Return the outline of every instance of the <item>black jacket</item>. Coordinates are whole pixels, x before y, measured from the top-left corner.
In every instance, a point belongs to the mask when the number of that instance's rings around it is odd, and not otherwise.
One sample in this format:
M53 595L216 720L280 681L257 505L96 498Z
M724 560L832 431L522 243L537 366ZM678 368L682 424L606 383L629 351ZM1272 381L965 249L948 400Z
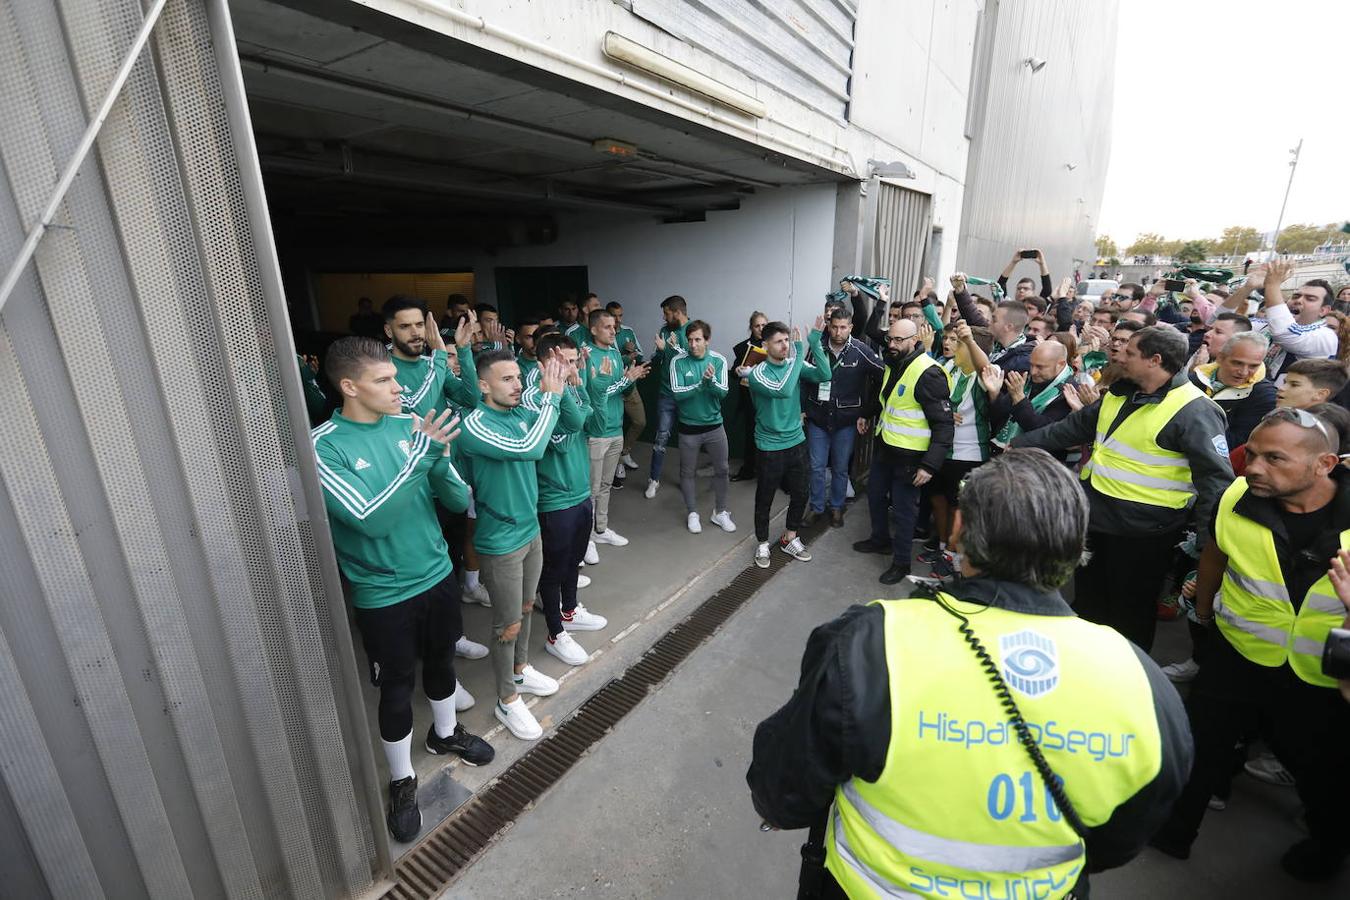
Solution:
M1189 380L1214 400L1226 416L1227 424L1225 435L1228 448L1232 450L1246 443L1251 432L1266 414L1276 407L1277 389L1274 383L1267 379L1262 379L1251 386L1250 391L1223 389L1211 393L1212 388L1193 369Z
M803 381L801 385L802 405L809 421L818 427L832 432L842 428L855 428L857 419L862 416L868 397L875 392L876 378L884 373L885 367L876 353L862 341L851 337L841 352L835 353L827 335L822 342L830 358L831 376L828 400L819 400L820 384ZM815 352L811 350L806 364L810 365Z
M1017 422L1023 433L1031 432L1057 422L1067 417L1072 410L1064 398L1060 387L1055 389L1059 395L1047 405L1043 411L1038 413L1032 405L1031 398L1038 396L1049 384L1037 384L1028 380L1026 392L1022 401L1014 404L1006 389L999 396L996 402L989 404L989 421L1005 421L1010 417ZM1058 459L1064 460L1068 454L1065 449L1060 448L1049 451ZM1072 384L1071 380L1064 385Z
M1234 478L1224 438L1226 423L1222 412L1213 401L1203 398L1187 405L1161 429L1155 439L1159 446L1186 455L1197 497L1192 509L1177 510L1108 497L1091 488L1091 481L1085 482L1091 504L1090 527L1093 531L1130 536L1159 536L1180 531L1194 514L1196 523L1208 523L1218 499ZM1038 447L1050 451L1094 444L1101 400L1051 425L1019 436L1011 444L1015 447ZM1156 392L1146 394L1130 381L1118 381L1111 386L1110 393L1127 397L1120 412L1106 432L1109 437L1130 414L1146 405L1159 403L1168 392L1187 384L1187 374L1182 372ZM1201 534L1202 543L1207 539L1208 531Z
M875 452L879 458L890 460L897 463L921 467L934 474L938 472L952 448L955 427L950 404L950 387L945 374L940 367L932 366L917 379L914 390L915 397L922 408L931 432L930 447L925 451L916 451L897 448L885 442L879 432L875 438ZM920 345L914 351L894 363L887 362L882 389L871 396L860 417L869 418L878 415L881 410L881 397L888 396L908 366L925 352Z
M876 605L855 606L811 633L802 661L800 681L791 700L757 727L747 779L756 811L767 822L784 829L808 827L824 818L837 786L854 777L874 782L883 770L891 737L890 680L886 665L883 610ZM1121 866L1133 858L1166 818L1188 778L1194 750L1186 712L1175 689L1144 650L1133 647L1151 687L1161 741L1161 765L1157 777L1119 807L1105 823L1090 829L1086 842L1090 872ZM1045 593L1013 582L976 578L958 582L948 591L961 599L1030 615L1073 616L1072 610L1057 592ZM972 652L970 664L973 676L982 676L979 661Z

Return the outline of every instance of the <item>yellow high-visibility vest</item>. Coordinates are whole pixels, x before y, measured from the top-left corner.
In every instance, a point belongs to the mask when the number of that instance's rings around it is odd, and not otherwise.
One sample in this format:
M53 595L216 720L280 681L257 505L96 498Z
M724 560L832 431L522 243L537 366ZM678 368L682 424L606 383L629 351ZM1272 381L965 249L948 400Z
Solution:
M1336 688L1338 682L1322 673L1321 661L1329 631L1344 622L1346 611L1326 574L1310 587L1296 613L1284 580L1270 529L1236 512L1235 506L1249 489L1246 478L1238 477L1219 499L1214 539L1228 559L1215 612L1220 632L1244 658L1261 666L1276 667L1288 663L1301 680L1319 686ZM1340 547L1350 547L1350 529L1340 533Z
M886 443L897 448L918 451L926 451L931 444L931 430L921 405L915 398L914 389L920 377L931 367L941 368L937 361L926 354L920 354L906 368L892 389L889 397L881 395L882 411L877 424L877 431ZM950 387L950 375L944 371Z
M1158 446L1157 436L1176 414L1191 402L1204 399L1203 391L1188 382L1171 389L1159 403L1144 405L1133 411L1109 437L1107 432L1127 399L1123 396L1108 392L1101 400L1096 428L1097 434L1090 461L1083 469L1081 477L1091 483L1094 489L1109 497L1173 509L1183 509L1190 505L1196 494L1188 461L1184 454Z
M885 614L886 661L890 680L891 740L883 770L874 784L855 777L837 789L826 836L826 866L850 897L954 898L967 897L1063 897L1073 888L1086 861L1084 845L1053 802L977 658L958 630L959 622L929 599L879 600ZM962 611L997 664L1043 753L1086 826L1098 826L1158 775L1162 762L1161 738L1148 677L1131 644L1114 630L1073 617L1029 615L943 597Z

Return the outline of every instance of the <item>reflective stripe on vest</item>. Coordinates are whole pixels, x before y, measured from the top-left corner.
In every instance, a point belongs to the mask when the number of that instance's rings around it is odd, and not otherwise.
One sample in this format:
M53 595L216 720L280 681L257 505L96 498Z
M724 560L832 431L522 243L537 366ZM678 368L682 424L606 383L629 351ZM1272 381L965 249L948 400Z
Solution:
M883 409L877 425L877 431L886 443L897 448L919 451L927 450L931 442L931 430L921 405L914 397L914 390L920 377L931 367L941 368L937 362L926 354L921 354L910 363L892 388L890 396L882 396ZM950 384L950 375L943 371Z
M891 741L881 773L874 783L855 778L837 788L826 835L826 866L849 896L894 898L1021 897L1062 898L1072 890L1086 862L1085 848L1058 810L1020 742L984 672L949 614L928 599L878 601L885 613L886 665L890 680ZM1088 827L1100 825L1122 804L1156 778L1161 766L1161 743L1149 680L1131 645L1113 630L1072 617L1037 616L943 599L971 614L971 625L1002 669L1032 732ZM1107 690L1116 699L1108 706L1098 701Z
M1296 613L1285 583L1271 530L1236 511L1236 506L1249 489L1246 478L1237 478L1223 494L1218 504L1214 537L1217 545L1229 558L1215 610L1220 632L1244 658L1260 666L1277 667L1288 663L1301 680L1317 686L1334 687L1337 682L1321 673L1321 659L1329 630L1340 626L1346 614L1326 574L1310 587ZM1350 529L1340 532L1341 548L1350 547Z
M1173 509L1184 509L1192 503L1196 494L1188 461L1184 454L1157 445L1157 436L1176 414L1191 402L1204 399L1204 392L1189 383L1170 389L1159 403L1143 405L1131 412L1109 436L1107 432L1126 402L1123 396L1107 392L1101 401L1097 422L1097 437L1089 466L1084 469L1083 478L1090 481L1094 489L1108 497Z

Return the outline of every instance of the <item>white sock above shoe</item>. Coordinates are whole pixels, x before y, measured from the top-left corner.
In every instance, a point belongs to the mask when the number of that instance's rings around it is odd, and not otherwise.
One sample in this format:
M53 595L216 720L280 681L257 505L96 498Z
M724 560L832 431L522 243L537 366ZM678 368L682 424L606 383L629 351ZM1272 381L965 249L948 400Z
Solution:
M472 591L480 586L479 570L465 569L465 587Z
M455 706L455 696L453 692L451 695L440 700L433 700L428 698L432 709L435 729L437 735L442 738L448 737L454 732L457 721Z
M390 772L390 782L399 781L415 774L411 761L411 753L412 731L402 739L394 742L381 740L382 742Z

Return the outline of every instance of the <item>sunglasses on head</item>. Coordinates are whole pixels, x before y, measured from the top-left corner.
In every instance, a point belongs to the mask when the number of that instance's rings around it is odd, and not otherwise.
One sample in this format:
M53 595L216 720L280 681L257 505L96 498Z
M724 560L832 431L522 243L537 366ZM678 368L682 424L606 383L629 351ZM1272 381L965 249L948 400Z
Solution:
M1265 415L1261 421L1276 420L1292 423L1304 428L1314 428L1322 434L1333 452L1339 452L1339 447L1334 445L1329 431L1319 418L1306 410L1288 407L1277 407Z

